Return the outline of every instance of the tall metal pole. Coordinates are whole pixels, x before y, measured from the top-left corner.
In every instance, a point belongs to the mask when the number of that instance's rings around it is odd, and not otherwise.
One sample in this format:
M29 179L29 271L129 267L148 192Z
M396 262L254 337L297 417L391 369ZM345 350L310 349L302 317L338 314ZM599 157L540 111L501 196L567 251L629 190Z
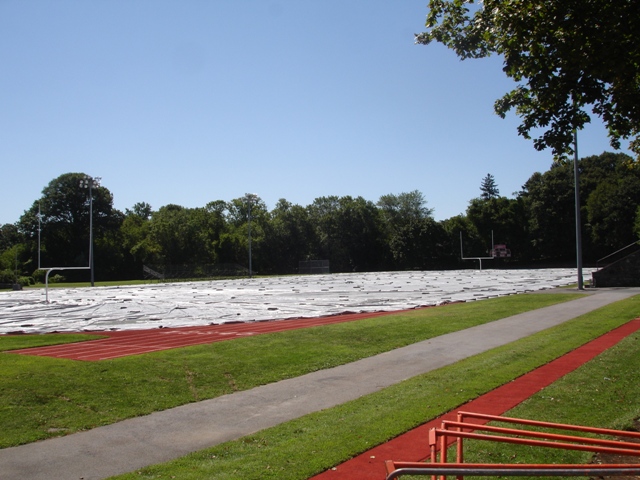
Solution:
M577 270L578 289L583 291L583 280L582 271L583 267L582 262L582 250L581 227L580 200L579 189L579 179L578 156L577 130L574 130L574 181L575 203L576 235L576 248Z
M252 251L251 230L251 201L249 201L248 218L248 241L249 263L249 278L252 278Z
M92 190L93 186L98 186L101 179L100 177L95 177L85 176L85 178L80 181L80 188L89 188L90 212L90 222L89 255L90 281L92 288L94 285L94 274L93 233L93 199Z
M93 248L93 198L92 193L93 179L90 179L89 184L90 209L90 237L89 254L90 274L90 278L91 286L94 287L94 271Z
M38 218L38 271L41 267L41 222L42 218L41 211L41 207L39 203Z
M247 202L248 208L248 243L249 265L249 278L252 278L252 248L251 225L251 211L253 203L257 201L259 195L252 193L246 193L243 199Z

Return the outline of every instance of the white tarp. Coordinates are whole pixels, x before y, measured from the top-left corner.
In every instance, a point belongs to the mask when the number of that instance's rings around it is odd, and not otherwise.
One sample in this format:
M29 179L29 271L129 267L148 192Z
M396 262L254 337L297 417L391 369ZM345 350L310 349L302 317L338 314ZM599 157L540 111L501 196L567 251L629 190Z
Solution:
M160 283L135 286L49 289L49 303L45 303L45 288L0 292L0 333L138 329L216 324L234 321L253 321L330 315L351 312L392 311L541 290L577 283L576 269L498 270L482 270L396 272L294 276L179 283Z

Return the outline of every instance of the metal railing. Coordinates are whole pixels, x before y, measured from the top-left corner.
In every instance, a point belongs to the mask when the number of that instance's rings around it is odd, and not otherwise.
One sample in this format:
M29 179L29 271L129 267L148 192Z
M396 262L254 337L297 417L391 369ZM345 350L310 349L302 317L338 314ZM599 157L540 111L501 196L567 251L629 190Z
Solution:
M544 465L504 464L459 464L455 463L441 464L435 463L431 464L419 462L402 462L386 461L387 474L386 480L393 480L402 476L438 476L442 477L451 476L461 477L468 476L494 476L498 477L519 476L582 476L586 477L609 476L613 475L628 476L638 475L640 471L640 465L609 464L587 465L560 465L556 464Z
M619 254L624 251L629 249L634 246L640 246L640 240L638 240L602 258L596 261L596 269L598 270L607 266L611 263L614 263L612 262L611 262L603 266L599 266L601 262L614 256Z
M635 456L640 457L640 443L529 430L491 426L486 422L495 421L558 430L563 430L618 438L625 437L640 441L640 432L623 431L583 426L562 424L468 412L458 412L457 421L444 420L440 428L431 429L429 433L429 450L431 463L386 461L387 480L391 480L404 475L424 475L439 476L444 479L449 475L454 475L461 480L465 475L482 476L591 476L614 475L640 475L640 464L587 464L583 465L543 464L494 464L464 463L464 439L471 439L541 447ZM453 443L457 443L455 463L447 463L447 449ZM464 419L475 419L474 424ZM479 431L487 433L475 433Z

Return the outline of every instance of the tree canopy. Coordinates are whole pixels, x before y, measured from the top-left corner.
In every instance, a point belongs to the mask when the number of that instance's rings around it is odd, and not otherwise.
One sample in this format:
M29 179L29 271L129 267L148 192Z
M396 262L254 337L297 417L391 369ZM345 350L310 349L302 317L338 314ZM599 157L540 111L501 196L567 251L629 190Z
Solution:
M100 240L110 232L116 231L120 226L122 214L113 208L113 197L110 191L105 187L95 184L91 190L93 211L90 212L89 190L80 185L88 176L83 173L66 173L52 180L42 191L42 196L32 204L31 208L24 213L17 225L20 232L32 240L38 238L38 230L41 229L43 266L68 266L87 265L88 261L90 217L92 217L95 242L99 244Z
M39 266L87 266L90 238L90 216L92 210L95 266L97 281L139 278L149 269L174 275L192 274L199 277L218 272L241 273L248 265L249 206L251 211L252 270L260 274L285 274L297 272L300 260L329 260L331 272L458 268L471 266L460 258L462 233L464 252L468 255L488 256L493 244L507 244L512 253L510 258L496 260L495 265L565 264L573 258L574 210L573 161L556 161L545 173L534 173L512 199L500 195L494 178L490 173L481 181L481 195L470 200L466 213L436 222L424 196L419 190L381 196L377 202L350 196L328 196L316 198L310 205L300 206L281 198L271 211L259 196L248 203L246 196L228 201L212 200L203 207L189 208L171 203L154 210L147 202L138 202L123 213L113 207L113 196L106 186L94 186L91 193L80 186L84 173L64 174L51 181L16 224L0 225L0 283L32 282L45 277ZM634 243L640 233L640 164L621 152L580 158L580 194L585 200L582 210L583 248L585 259L592 262ZM81 281L89 275L84 269L63 274L69 280Z
M424 45L437 41L454 50L460 58L483 58L495 53L504 57L504 73L518 83L516 87L495 102L494 109L503 118L512 108L522 120L517 132L529 140L534 130L541 129L542 134L533 140L536 150L551 148L557 157L572 152L573 131L589 123L591 110L605 122L613 148L619 149L621 139L630 139L630 149L640 157L640 36L640 19L637 0L484 0L476 5L474 0L430 0L425 32L416 35L416 42Z

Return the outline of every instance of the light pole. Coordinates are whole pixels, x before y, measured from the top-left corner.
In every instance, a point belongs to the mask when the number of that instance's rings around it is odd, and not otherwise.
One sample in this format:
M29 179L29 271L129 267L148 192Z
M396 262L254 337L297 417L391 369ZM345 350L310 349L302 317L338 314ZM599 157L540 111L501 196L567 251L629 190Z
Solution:
M38 215L37 213L38 221L38 269L42 268L41 267L41 225L42 221L41 206L39 202Z
M582 248L581 225L580 198L579 191L579 178L578 153L577 130L574 130L574 186L575 208L576 234L576 247L577 269L578 290L583 290L582 261Z
M89 258L90 278L91 286L94 287L94 266L93 243L93 202L92 189L94 186L98 188L101 177L91 177L86 174L85 178L80 180L79 185L82 188L89 188L90 218L90 228L89 251Z
M252 205L256 202L258 198L258 194L248 193L243 197L247 203L248 207L248 243L249 265L249 278L252 278L252 251L251 228L251 209Z

